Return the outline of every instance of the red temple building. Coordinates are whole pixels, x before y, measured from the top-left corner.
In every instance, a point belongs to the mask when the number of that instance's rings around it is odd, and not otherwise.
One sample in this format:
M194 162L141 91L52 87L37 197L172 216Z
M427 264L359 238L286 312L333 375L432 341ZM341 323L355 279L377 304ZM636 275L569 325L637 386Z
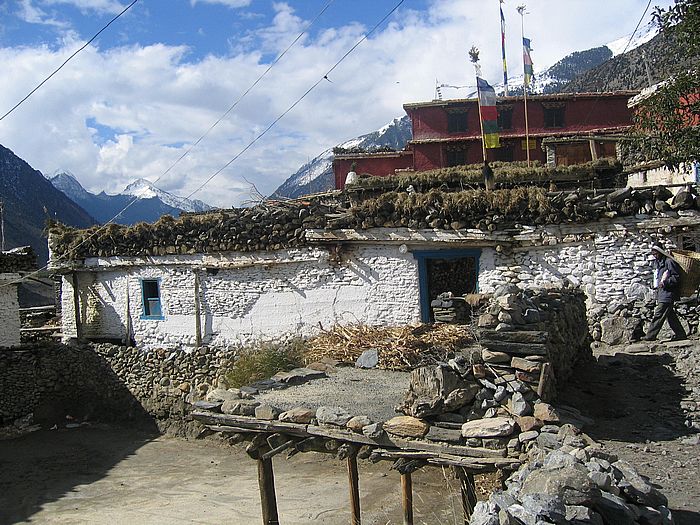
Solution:
M628 101L638 91L621 91L606 93L578 93L528 96L527 103L530 159L549 165L567 165L583 163L601 158L617 156L616 146L620 136L632 127L632 112L628 107ZM458 99L453 100L412 103L403 106L412 123L412 138L403 151L336 155L333 163L336 188L343 189L346 176L355 162L355 172L381 176L393 175L399 170L423 171L451 166L481 163L483 159L478 103L476 99ZM523 161L527 159L525 124L525 104L522 95L498 98L498 121L501 147L487 150L488 161Z

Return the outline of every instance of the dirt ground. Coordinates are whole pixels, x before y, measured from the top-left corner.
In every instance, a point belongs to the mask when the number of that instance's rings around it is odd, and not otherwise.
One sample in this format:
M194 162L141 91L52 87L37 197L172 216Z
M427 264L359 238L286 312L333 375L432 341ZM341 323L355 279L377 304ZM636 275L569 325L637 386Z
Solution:
M110 427L95 426L69 430L37 432L16 440L0 441L0 523L141 525L180 524L253 524L261 521L256 463L248 457L240 446L232 447L212 440L188 441ZM278 506L283 524L348 524L350 517L346 464L321 454L308 453L274 460ZM381 525L402 523L399 473L390 470L388 461L372 464L362 460L359 464L363 523ZM457 481L439 468L427 468L414 473L414 499L416 524L445 524L462 523Z
M668 497L676 525L700 525L700 445L695 434L686 427L680 402L689 395L684 385L687 379L676 373L675 358L681 348L689 348L700 354L700 340L684 342L646 345L642 344L602 348L595 350L596 360L578 369L565 391L559 393L559 402L576 407L595 421L594 427L584 429L593 438L623 459L630 462Z
M130 429L94 425L70 430L40 431L15 440L0 441L0 523L147 525L172 524L249 524L261 522L256 465L239 446L233 448L211 438L203 441L185 441ZM674 364L680 349L690 344L693 351L700 352L700 340L687 343L597 349L595 360L582 365L559 397L561 403L574 406L595 420L595 425L585 431L620 457L631 462L666 494L677 525L700 525L700 446L696 435L687 428L680 403L689 396L685 378L677 373ZM325 455L299 454L290 459L274 459L279 512L283 524L344 524L349 522L349 500L345 464ZM414 498L416 523L434 525L463 523L457 483L449 473L436 468L425 468L414 474ZM400 476L385 461L374 465L362 460L359 467L363 524L385 525L401 523Z

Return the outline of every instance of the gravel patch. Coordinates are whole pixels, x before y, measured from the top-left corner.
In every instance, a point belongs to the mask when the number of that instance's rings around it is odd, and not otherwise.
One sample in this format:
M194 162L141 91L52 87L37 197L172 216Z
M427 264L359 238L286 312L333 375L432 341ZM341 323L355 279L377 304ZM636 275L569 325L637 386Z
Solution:
M410 373L374 369L362 370L350 367L341 367L330 373L329 377L310 381L304 384L290 387L286 389L266 392L255 397L256 401L276 406L285 410L300 406L314 409L320 406L340 406L353 415L365 415L376 421L388 420L396 415L394 407L402 402L406 391L408 390Z

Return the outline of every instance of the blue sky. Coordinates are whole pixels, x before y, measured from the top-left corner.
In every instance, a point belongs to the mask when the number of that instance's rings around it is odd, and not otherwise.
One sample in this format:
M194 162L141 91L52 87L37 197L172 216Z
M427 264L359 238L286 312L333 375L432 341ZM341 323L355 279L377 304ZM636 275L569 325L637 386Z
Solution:
M240 95L321 10L330 0L141 0L0 125L0 142L46 174L62 168L70 171L91 191L117 192L140 176L155 181ZM403 113L402 103L433 99L436 80L453 85L473 84L473 71L465 56L471 44L480 47L485 76L494 84L501 80L498 0L405 0L401 7L324 82L260 141L195 196L218 206L233 206L249 198L250 189L244 178L254 182L260 191L268 195L303 163L340 142L378 128ZM157 184L184 197L220 168L319 79L354 44L396 4L398 0L333 0L325 13L270 73L200 145ZM6 0L0 3L0 58L4 71L0 100L0 114L4 113L126 5L125 0ZM530 0L525 32L533 40L535 70L544 69L569 53L602 45L631 34L646 5L645 0ZM521 72L519 1L505 0L509 71L513 77ZM445 90L448 97L466 96L465 91ZM658 0L652 3L667 6L671 0Z

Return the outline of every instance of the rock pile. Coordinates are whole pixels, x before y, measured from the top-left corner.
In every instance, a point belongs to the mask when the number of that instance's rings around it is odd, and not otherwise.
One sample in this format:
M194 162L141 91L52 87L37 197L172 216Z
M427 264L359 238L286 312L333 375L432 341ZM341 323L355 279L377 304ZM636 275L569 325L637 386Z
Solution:
M529 460L506 481L507 490L494 492L487 501L477 503L469 525L562 524L629 525L641 524L672 525L673 519L667 505L667 498L630 464L619 459L574 426L565 424L560 426L548 425L541 428L539 435L523 441Z
M486 231L505 230L520 224L536 225L591 222L620 216L649 215L659 214L677 218L678 212L698 208L694 191L684 191L673 197L666 188L630 189L547 193L544 189L532 187L517 187L512 189L491 191L471 190L450 192L434 189L422 193L388 192L375 197L352 196L358 201L350 208L350 196L342 193L329 197L283 202L270 202L250 208L223 210L198 215L186 214L177 219L167 216L152 224L141 223L131 227L112 225L84 230L76 230L57 223L49 224L51 250L58 259L79 260L89 256L142 256L208 253L234 251L245 252L282 249L307 244L306 232L311 229L370 229L375 227L456 230L475 228Z
M30 272L35 270L37 266L37 260L36 255L30 246L24 246L0 253L0 273L9 273Z
M504 286L496 289L492 302L478 320L480 344L486 349L482 354L483 363L507 376L515 374L515 378L537 388L544 397L552 397L555 382L565 382L571 375L578 360L591 356L585 300L583 293L577 290L566 288L540 291L522 290L514 286ZM547 371L547 363L551 363L551 369Z
M470 321L472 313L472 309L464 297L455 296L450 292L446 292L438 295L431 303L431 307L434 321L440 323L464 324Z

